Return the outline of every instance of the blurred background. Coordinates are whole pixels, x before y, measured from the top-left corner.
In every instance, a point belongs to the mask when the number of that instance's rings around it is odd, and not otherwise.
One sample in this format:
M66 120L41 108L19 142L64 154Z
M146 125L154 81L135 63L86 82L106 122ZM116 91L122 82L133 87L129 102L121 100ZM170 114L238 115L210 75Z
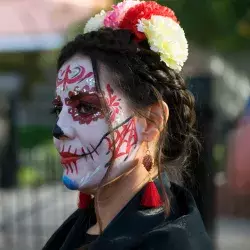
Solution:
M76 207L77 201L77 194L64 188L60 181L62 170L53 145L51 132L56 118L50 115L51 102L53 98L56 72L55 64L58 51L64 43L83 30L84 24L88 18L102 9L107 9L115 0L0 0L0 7L0 249L22 249L29 250L40 249L53 232ZM183 73L190 89L196 97L197 127L202 146L202 150L199 156L193 155L189 170L195 178L186 177L186 185L193 193L208 231L214 242L215 249L222 250L240 249L249 250L250 244L250 98L250 0L163 0L158 2L174 9L185 31L190 43L190 56Z

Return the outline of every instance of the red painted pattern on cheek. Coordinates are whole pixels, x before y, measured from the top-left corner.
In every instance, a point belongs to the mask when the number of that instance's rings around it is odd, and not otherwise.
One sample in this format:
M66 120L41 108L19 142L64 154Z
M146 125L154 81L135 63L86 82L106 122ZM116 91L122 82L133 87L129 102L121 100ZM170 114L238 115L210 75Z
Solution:
M93 76L93 72L88 72L87 74L85 68L82 66L78 66L72 69L71 70L70 65L68 65L65 70L62 71L62 70L59 71L57 80L56 85L57 87L61 85L63 85L63 90L65 90L66 85L69 84L74 84L84 80L92 76Z
M133 146L136 146L138 141L138 135L137 135L135 119L131 119L130 121L122 126L118 129L114 131L114 141L108 137L104 138L107 140L108 144L108 152L112 151L114 144L115 146L114 152L113 156L113 160L123 156L126 156L124 160L124 162L127 158ZM121 148L125 145L124 149Z
M114 91L110 85L111 84L107 84L106 88L107 90L108 96L106 97L106 101L108 106L110 110L110 118L111 122L114 122L116 117L119 113L121 108L120 105L121 98L120 100L117 96L117 95L114 94Z
M72 92L69 92L69 98L68 96L65 100L65 103L68 107L69 105L68 113L72 116L73 120L79 122L79 124L89 124L94 121L96 121L99 119L104 119L104 115L102 111L101 113L101 110L94 113L80 113L78 109L78 105L79 106L81 101L79 99L73 101L70 97L70 96ZM94 87L91 88L87 85L86 85L79 91L76 89L79 87L75 87L74 91L77 91L78 94L93 93L91 94L97 96L96 92L96 88ZM91 98L89 97L90 98L85 98L90 100ZM92 99L96 99L97 98L92 98Z

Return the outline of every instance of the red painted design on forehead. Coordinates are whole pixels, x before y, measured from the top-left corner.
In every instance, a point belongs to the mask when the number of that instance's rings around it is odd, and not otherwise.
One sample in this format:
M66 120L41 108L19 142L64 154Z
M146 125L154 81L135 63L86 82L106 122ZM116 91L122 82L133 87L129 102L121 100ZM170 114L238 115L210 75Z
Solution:
M56 84L56 87L63 85L63 90L65 90L66 85L69 84L73 84L78 83L92 76L93 76L93 72L90 72L86 73L86 71L84 67L82 66L76 66L76 67L71 69L70 65L68 65L65 70L59 70L58 76Z

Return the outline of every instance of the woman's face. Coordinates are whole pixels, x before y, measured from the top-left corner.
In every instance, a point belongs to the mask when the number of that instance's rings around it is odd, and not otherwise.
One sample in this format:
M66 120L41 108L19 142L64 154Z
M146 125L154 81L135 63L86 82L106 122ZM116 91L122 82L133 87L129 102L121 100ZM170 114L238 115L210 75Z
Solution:
M59 110L58 117L53 133L55 145L61 157L61 163L64 170L63 175L63 183L70 189L74 190L78 189L82 190L95 187L99 184L106 172L112 157L114 162L110 177L111 179L116 177L123 173L131 164L131 162L135 160L136 154L141 143L141 137L142 125L139 125L137 118L133 116L133 113L128 104L126 99L115 88L114 84L104 78L100 72L100 87L109 110L111 123L113 128L114 142L110 132L108 123L105 118L103 109L101 103L103 96L97 91L91 61L88 57L79 55L73 57L64 64L59 70L56 85L56 96L54 102L55 108Z

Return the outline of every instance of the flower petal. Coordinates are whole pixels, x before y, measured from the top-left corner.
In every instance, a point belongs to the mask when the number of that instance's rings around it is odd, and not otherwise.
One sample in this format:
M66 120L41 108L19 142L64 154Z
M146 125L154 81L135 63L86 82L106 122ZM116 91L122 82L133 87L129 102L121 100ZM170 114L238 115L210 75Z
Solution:
M177 22L168 17L159 16L155 15L148 19L143 19L139 20L138 25L139 29L143 31L147 38L149 44L152 51L159 53L161 60L167 64L167 66L179 72L187 59L188 55L188 44L183 30Z

